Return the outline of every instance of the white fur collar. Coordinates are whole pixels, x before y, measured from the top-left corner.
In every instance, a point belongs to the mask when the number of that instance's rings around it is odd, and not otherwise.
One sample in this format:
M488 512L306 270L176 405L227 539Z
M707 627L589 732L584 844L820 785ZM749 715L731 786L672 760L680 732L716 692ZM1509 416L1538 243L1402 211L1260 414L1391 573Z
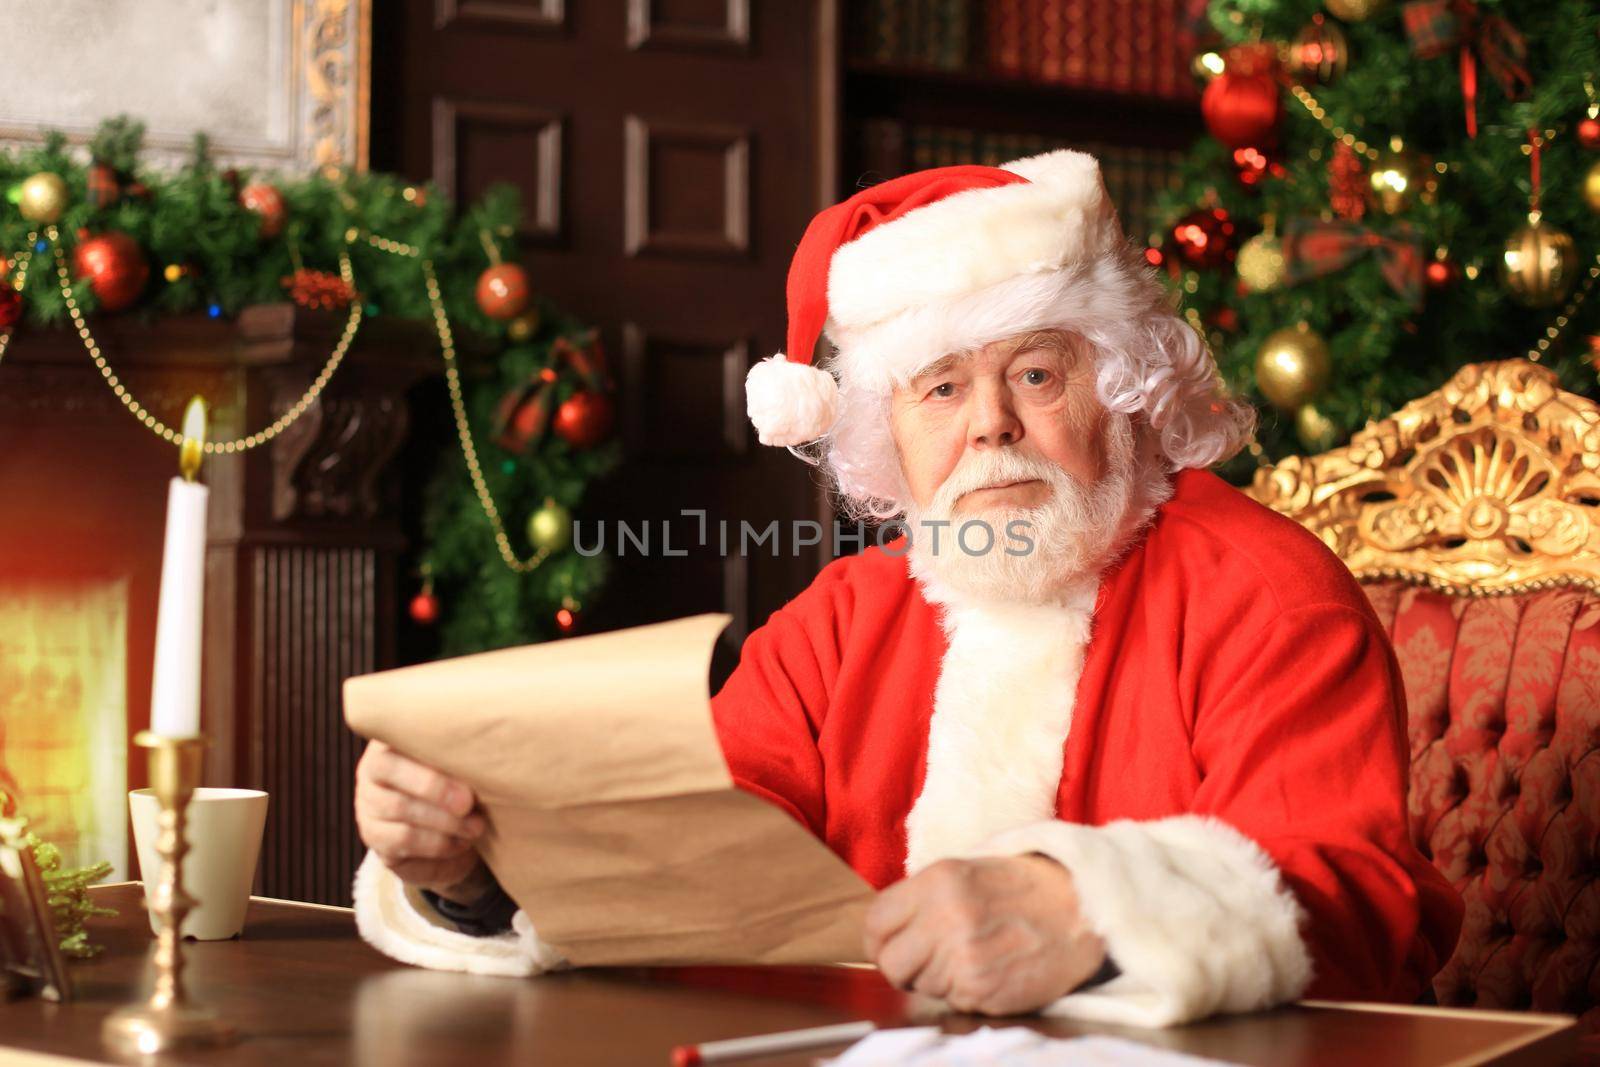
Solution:
M1098 577L1073 588L1059 606L1009 605L972 602L924 584L927 598L943 605L943 625L950 639L938 682L928 738L926 774L922 791L907 820L907 873L913 873L938 859L968 853L997 833L1054 816L1067 737L1099 586Z

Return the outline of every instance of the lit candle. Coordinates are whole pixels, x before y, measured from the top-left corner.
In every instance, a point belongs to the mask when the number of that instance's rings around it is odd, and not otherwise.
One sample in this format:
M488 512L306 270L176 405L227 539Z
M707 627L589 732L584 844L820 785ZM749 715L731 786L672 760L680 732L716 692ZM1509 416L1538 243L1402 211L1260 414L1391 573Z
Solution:
M152 733L169 737L197 737L200 732L200 665L208 488L196 480L206 432L206 403L196 396L185 411L180 459L181 477L172 478L170 485L158 611L152 693Z

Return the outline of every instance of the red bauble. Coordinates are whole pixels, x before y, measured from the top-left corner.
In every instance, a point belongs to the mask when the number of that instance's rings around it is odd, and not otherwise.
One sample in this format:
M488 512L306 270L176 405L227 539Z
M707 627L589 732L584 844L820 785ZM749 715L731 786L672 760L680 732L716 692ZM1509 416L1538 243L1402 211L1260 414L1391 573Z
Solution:
M1220 208L1198 209L1181 218L1173 227L1171 237L1178 255L1187 266L1199 269L1216 268L1231 260L1235 252L1234 242L1236 227L1227 212Z
M552 429L572 446L580 448L592 447L604 439L609 431L612 423L612 408L609 399L601 393L581 389L559 405L552 420Z
M259 235L265 239L275 238L282 231L287 218L287 208L281 192L271 184L257 183L246 187L240 192L238 198L241 206L259 216Z
M1575 139L1583 148L1591 150L1600 150L1600 118L1591 116L1580 120L1577 124L1575 132Z
M515 264L501 263L489 267L481 275L476 288L476 300L481 310L490 318L502 321L517 317L527 308L531 293L529 280L524 269Z
M579 624L580 618L578 612L572 608L564 606L557 610L554 617L557 628L564 634L569 634L575 631Z
M0 282L0 329L8 329L18 324L21 320L23 313L23 298L21 292L8 284Z
M1424 273L1425 281L1428 287L1437 290L1447 288L1453 284L1460 276L1460 269L1456 263L1447 257L1433 259L1425 266Z
M1231 148L1277 144L1278 128L1283 112L1281 94L1277 81L1269 74L1241 74L1230 71L1219 76L1206 87L1201 100L1201 109L1207 127L1213 136Z
M423 590L412 599L409 605L409 614L412 620L422 625L430 625L437 620L439 613L439 601L430 590Z
M124 233L112 231L84 240L77 246L74 256L75 272L81 278L87 278L103 309L108 312L116 312L132 306L142 293L149 276L149 267L142 251L134 239Z

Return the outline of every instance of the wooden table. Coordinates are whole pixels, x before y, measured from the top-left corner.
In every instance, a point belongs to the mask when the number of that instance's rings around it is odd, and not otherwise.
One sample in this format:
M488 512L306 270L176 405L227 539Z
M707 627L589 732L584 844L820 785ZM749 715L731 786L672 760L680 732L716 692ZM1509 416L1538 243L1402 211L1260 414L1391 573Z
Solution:
M259 899L252 903L240 942L188 943L190 990L244 1032L236 1046L147 1062L306 1067L323 1064L401 1067L426 1064L517 1065L665 1065L674 1045L863 1019L887 1025L942 1023L950 1032L1021 1023L1058 1036L1103 1031L1197 1055L1265 1067L1465 1067L1470 1064L1561 1064L1574 1042L1571 1017L1310 1003L1252 1016L1223 1018L1169 1031L1116 1030L1034 1018L999 1021L939 1014L938 1004L894 991L873 971L838 968L654 968L577 972L520 980L431 972L398 965L360 942L349 910ZM137 883L96 889L97 900L120 911L118 919L97 921L92 935L108 949L99 959L72 965L78 999L58 1006L35 999L0 1004L0 1064L28 1067L68 1061L114 1062L99 1042L101 1019L136 995L151 939ZM806 1064L833 1050L743 1061L757 1067Z

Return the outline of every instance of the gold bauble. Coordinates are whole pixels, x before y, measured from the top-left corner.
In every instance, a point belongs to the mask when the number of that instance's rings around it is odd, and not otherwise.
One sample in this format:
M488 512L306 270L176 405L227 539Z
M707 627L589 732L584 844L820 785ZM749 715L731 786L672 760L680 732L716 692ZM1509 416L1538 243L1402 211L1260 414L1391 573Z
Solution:
M530 516L527 527L528 539L535 548L552 554L560 551L570 544L572 519L569 510L548 497L541 507Z
M47 225L57 222L68 206L69 196L66 182L57 174L50 172L40 172L32 175L21 183L18 205L20 213L28 221Z
M1369 179L1376 204L1384 214L1394 215L1406 210L1418 196L1428 201L1437 187L1437 176L1430 162L1418 153L1404 147L1399 138L1395 138L1388 149L1381 151L1370 172Z
M1290 40L1285 50L1285 64L1300 80L1328 84L1338 80L1346 71L1349 59L1349 47L1346 35L1338 24L1318 15Z
M1366 20L1381 12L1388 5L1388 0L1324 0L1324 5L1329 13L1347 22L1358 22Z
M1329 351L1325 341L1305 323L1301 322L1295 326L1275 331L1264 340L1257 354L1255 368L1258 389L1273 406L1292 414L1311 401L1326 385L1330 371Z
M1320 452L1329 449L1338 437L1338 426L1317 408L1314 403L1307 403L1297 411L1295 419L1297 435L1303 447L1310 451Z
M1281 241L1275 236L1263 232L1248 239L1238 250L1235 265L1239 280L1252 292L1266 292L1277 288L1283 284L1286 273L1286 264Z
M514 342L521 343L528 341L537 333L541 323L539 311L531 309L509 321L507 325L508 338Z
M1600 161L1596 161L1588 170L1583 183L1583 196L1587 205L1592 211L1600 212Z
M1535 213L1530 215L1528 223L1515 230L1506 240L1502 254L1500 268L1502 282L1515 302L1531 308L1543 308L1559 304L1571 292L1578 273L1578 259L1573 237L1544 221Z

